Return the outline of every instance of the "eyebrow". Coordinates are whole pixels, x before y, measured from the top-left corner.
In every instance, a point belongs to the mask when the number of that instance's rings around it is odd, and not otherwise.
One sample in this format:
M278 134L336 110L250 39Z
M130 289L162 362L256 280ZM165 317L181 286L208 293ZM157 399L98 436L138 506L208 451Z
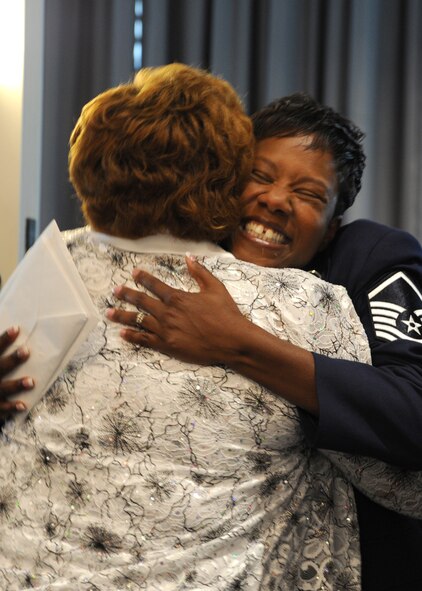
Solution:
M274 162L267 158L263 156L255 156L255 161L261 161L263 162L268 166L275 172L277 172L278 167L277 166Z

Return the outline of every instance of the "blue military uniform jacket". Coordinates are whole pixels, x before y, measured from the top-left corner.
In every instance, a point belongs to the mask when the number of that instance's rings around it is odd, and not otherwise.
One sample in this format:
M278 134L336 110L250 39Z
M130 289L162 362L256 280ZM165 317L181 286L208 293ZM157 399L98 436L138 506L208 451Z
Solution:
M320 416L318 422L302 413L304 431L311 444L318 447L375 457L392 464L413 470L422 470L422 248L409 233L364 220L360 220L342 227L331 244L311 262L309 269L314 269L327 281L345 286L367 333L371 349L373 366L342 360L334 360L315 354L317 392L320 405ZM401 516L378 506L356 491L362 550L363 590L404 591L422 588L422 522Z

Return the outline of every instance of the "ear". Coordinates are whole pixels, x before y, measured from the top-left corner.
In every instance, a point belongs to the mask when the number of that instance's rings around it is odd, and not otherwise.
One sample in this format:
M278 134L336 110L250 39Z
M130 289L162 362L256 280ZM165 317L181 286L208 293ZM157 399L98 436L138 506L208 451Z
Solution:
M333 239L337 232L340 227L342 220L342 216L335 216L330 221L325 235L322 241L318 250L321 251L325 249Z

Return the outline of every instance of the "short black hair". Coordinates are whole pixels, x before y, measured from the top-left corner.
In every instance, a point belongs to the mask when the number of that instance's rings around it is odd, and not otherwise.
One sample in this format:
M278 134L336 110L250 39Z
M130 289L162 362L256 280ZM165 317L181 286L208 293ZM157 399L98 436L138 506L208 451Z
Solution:
M309 145L309 149L322 149L328 151L332 154L336 169L338 184L338 198L335 215L340 215L352 205L361 187L361 181L366 159L362 144L364 134L354 123L331 108L319 103L306 93L295 93L272 102L252 116L255 137L257 141L273 137L285 137L313 135L313 142Z

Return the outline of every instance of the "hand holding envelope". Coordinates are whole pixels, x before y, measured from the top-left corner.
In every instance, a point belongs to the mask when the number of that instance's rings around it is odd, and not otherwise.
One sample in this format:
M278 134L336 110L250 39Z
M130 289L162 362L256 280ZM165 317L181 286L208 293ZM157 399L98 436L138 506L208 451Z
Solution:
M20 326L20 333L15 343L18 346L26 345L31 351L30 359L25 363L25 374L35 378L35 387L23 396L29 410L39 401L76 352L89 333L98 323L99 315L78 272L62 238L56 222L52 221L25 256L0 292L0 331L10 326ZM12 379L22 370L18 368L7 376ZM22 420L27 413L20 413L15 420ZM13 398L23 398L17 395Z

